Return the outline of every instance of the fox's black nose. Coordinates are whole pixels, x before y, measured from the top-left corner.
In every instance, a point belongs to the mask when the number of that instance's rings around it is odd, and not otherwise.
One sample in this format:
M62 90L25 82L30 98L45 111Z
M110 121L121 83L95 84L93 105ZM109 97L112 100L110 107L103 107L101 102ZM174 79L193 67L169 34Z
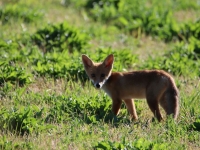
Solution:
M100 84L98 83L94 86L96 86L96 88L100 88Z

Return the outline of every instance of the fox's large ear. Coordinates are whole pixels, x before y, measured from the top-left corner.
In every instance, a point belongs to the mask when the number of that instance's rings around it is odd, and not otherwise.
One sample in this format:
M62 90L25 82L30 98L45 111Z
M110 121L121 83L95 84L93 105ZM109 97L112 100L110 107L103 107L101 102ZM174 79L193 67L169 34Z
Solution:
M93 64L92 60L86 55L83 54L82 56L82 60L83 64L86 68L89 67L91 67Z
M113 54L109 54L111 55L107 56L103 63L105 64L105 67L112 67L114 61L114 57Z

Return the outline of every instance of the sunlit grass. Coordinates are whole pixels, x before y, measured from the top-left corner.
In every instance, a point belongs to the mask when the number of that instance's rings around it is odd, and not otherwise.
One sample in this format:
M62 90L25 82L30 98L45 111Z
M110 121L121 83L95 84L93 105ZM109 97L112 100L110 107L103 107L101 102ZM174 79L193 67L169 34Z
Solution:
M139 119L136 121L129 121L129 115L123 103L117 122L112 119L111 106L111 99L102 91L95 89L90 81L83 82L62 77L54 78L40 75L34 72L33 67L25 64L21 62L20 65L25 65L27 73L32 73L31 82L22 86L17 84L11 85L9 82L0 87L0 116L2 121L0 123L1 128L0 133L0 149L92 149L96 148L105 142L107 146L112 146L117 143L126 146L137 146L133 143L142 138L144 144L156 146L158 150L160 145L165 147L162 149L199 149L200 145L199 123L200 115L199 103L200 95L200 82L199 77L194 77L182 75L177 75L174 77L177 85L180 91L180 113L176 122L169 119L160 123L152 122L153 115L149 108L145 100L136 100L136 107ZM88 44L90 45L84 52L92 53L92 57L99 57L94 54L100 48L110 48L119 52L124 49L128 49L133 56L137 55L139 59L134 66L129 67L132 71L139 68L149 57L158 58L175 47L174 41L166 43L160 39L142 34L136 38L134 35L125 33L113 26L92 20L85 10L75 8L71 6L65 7L59 0L37 1L30 0L10 1L4 1L0 2L5 5L15 3L23 4L33 8L41 9L44 13L43 18L31 23L25 23L22 19L12 20L6 24L1 24L0 39L7 41L18 38L20 41L21 33L25 33L30 36L50 23L55 24L66 22L73 26L78 28L89 36ZM27 124L27 126L37 127L28 134L19 135L21 131L11 129L7 118L15 116L20 118L20 115L16 115L16 110L23 113L26 108L30 108L34 113L28 115L28 119L32 117L37 121L36 124ZM191 10L184 11L182 10L175 13L175 16L178 21L195 20L198 16L198 10ZM30 43L27 45L19 41L20 48L29 49L33 47ZM120 57L117 57L115 64L123 64ZM81 52L79 57L70 57L74 59L80 60ZM15 64L13 59L10 63ZM186 15L186 20L183 19ZM161 112L164 116L164 111Z

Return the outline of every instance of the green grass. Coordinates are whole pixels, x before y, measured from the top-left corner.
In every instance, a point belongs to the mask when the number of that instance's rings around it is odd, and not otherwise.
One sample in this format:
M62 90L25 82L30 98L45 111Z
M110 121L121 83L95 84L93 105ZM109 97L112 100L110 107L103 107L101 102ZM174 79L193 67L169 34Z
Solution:
M1 27L0 38L0 134L0 149L125 149L200 149L200 111L199 107L200 93L200 51L199 40L200 34L198 17L200 5L195 1L177 1L181 5L174 5L174 0L164 4L157 0L147 1L143 0L135 12L128 10L135 5L129 1L130 6L125 5L128 0L111 1L104 7L99 6L94 9L90 6L92 0L83 0L79 1L69 0L58 1L50 0L46 1L20 0L8 1L2 0L0 10L0 23ZM151 121L153 116L145 100L136 100L136 107L139 119L133 122L129 120L129 115L123 103L117 122L113 120L111 109L111 99L102 91L96 90L88 79L83 69L81 58L82 53L87 54L96 61L102 61L108 54L113 53L115 57L114 70L119 71L150 69L164 69L172 74L180 91L180 113L176 122L171 119L166 119L160 123ZM154 13L158 13L157 19L152 15L154 25L145 24L145 17L143 14L148 12L149 7L154 9ZM126 24L126 20L131 21L138 21L144 19L142 26L134 26L130 31L131 23ZM168 17L173 21L160 20L166 10L171 13ZM132 18L131 13L138 14L138 18ZM116 18L116 14L120 14L123 19ZM114 4L119 2L121 6L117 8ZM169 29L172 24L177 27ZM160 31L156 28L159 23ZM123 13L122 8L127 10ZM97 14L99 18L94 19ZM143 12L138 8L142 8Z

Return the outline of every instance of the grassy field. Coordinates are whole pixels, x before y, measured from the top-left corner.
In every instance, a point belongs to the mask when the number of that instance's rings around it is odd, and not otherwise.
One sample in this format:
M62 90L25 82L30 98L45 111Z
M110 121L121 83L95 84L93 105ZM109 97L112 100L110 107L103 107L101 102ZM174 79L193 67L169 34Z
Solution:
M195 0L170 0L166 2L155 0L143 0L139 1L133 0L59 0L0 0L0 7L0 132L0 149L39 149L132 149L136 150L185 149L191 150L200 149L200 58L200 3ZM114 71L121 71L151 69L162 69L172 74L180 91L180 113L176 122L169 118L160 123L151 121L153 116L145 100L135 100L139 120L135 121L130 121L125 105L123 105L117 121L114 122L111 110L111 99L102 91L96 90L85 74L81 61L81 54L86 54L96 61L102 61L110 52L115 55Z

